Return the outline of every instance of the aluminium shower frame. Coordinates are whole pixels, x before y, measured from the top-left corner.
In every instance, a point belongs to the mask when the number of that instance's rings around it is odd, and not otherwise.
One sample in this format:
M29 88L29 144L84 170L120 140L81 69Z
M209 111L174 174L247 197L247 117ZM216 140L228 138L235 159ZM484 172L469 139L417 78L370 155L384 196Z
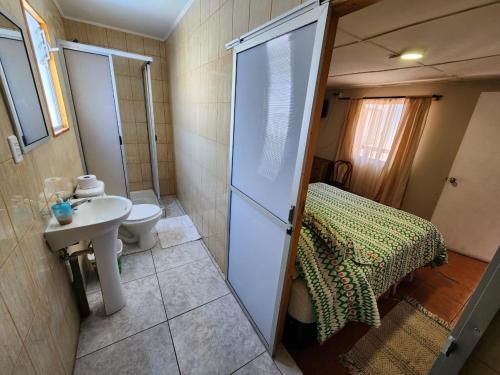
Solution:
M160 198L158 162L156 148L157 138L154 121L154 115L152 91L151 66L154 57L124 51L64 40L58 40L59 53L62 63L65 84L70 104L70 111L76 131L77 142L84 172L88 173L79 132L78 123L71 91L70 81L63 50L66 49L94 54L108 57L109 60L118 130L119 135L121 142L121 154L124 171L125 185L127 196L130 197L130 193L127 166L123 142L123 135L120 115L113 60L113 56L142 61L143 65L142 68L147 120L152 178L153 186L153 190L158 199Z

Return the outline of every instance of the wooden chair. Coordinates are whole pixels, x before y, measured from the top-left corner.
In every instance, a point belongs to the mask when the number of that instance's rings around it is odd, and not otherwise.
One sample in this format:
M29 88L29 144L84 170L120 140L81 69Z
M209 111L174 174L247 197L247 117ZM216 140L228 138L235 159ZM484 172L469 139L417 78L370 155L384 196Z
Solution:
M341 160L337 160L334 164L333 172L330 184L334 186L343 190L349 190L350 186L353 167L349 161Z

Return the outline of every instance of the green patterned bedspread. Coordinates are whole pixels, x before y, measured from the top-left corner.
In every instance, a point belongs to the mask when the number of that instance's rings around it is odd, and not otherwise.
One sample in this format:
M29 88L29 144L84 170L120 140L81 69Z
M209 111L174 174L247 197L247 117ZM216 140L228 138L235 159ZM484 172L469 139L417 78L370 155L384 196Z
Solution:
M395 209L322 183L313 183L309 187L297 255L297 268L306 281L316 319L318 341L323 342L340 329L349 321L356 321L375 326L381 325L376 299L409 273L430 262L441 264L447 262L447 253L442 236L435 226L428 221L403 211Z

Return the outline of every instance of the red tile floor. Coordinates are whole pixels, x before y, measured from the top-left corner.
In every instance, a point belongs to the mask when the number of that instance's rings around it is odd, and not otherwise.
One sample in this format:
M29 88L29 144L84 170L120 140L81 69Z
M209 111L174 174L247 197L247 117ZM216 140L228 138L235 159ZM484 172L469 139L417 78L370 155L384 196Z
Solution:
M402 297L406 295L414 298L430 311L436 314L447 321L455 324L486 268L488 264L449 250L449 259L448 264L434 268L427 266L417 270L412 282L404 282L399 285L395 297L382 298L378 301L381 318L390 311L399 301ZM347 326L321 346L316 343L310 345L307 349L299 351L288 349L290 353L305 375L333 374L339 375L348 373L338 360L338 355L346 352L371 328L361 323L349 323Z

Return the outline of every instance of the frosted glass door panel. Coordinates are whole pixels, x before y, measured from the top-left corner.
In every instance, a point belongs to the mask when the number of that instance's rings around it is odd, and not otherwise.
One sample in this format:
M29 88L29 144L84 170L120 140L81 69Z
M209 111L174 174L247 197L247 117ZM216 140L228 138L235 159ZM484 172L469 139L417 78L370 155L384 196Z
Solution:
M280 271L284 254L289 249L285 246L287 239L286 227L276 224L276 219L272 220L265 214L248 203L236 193L232 193L231 198L229 249L229 259L228 278L233 288L256 324L267 343L271 343L273 328L273 320L279 306L278 299L281 295L280 284Z
M125 173L121 149L117 110L115 101L111 67L109 57L90 53L65 49L64 53L78 126L81 144L88 173L96 175L98 179L104 181L107 194L127 196Z
M234 117L232 183L237 188L284 221L288 221L294 175L295 174L311 61L317 23L313 23L239 53L237 59Z

